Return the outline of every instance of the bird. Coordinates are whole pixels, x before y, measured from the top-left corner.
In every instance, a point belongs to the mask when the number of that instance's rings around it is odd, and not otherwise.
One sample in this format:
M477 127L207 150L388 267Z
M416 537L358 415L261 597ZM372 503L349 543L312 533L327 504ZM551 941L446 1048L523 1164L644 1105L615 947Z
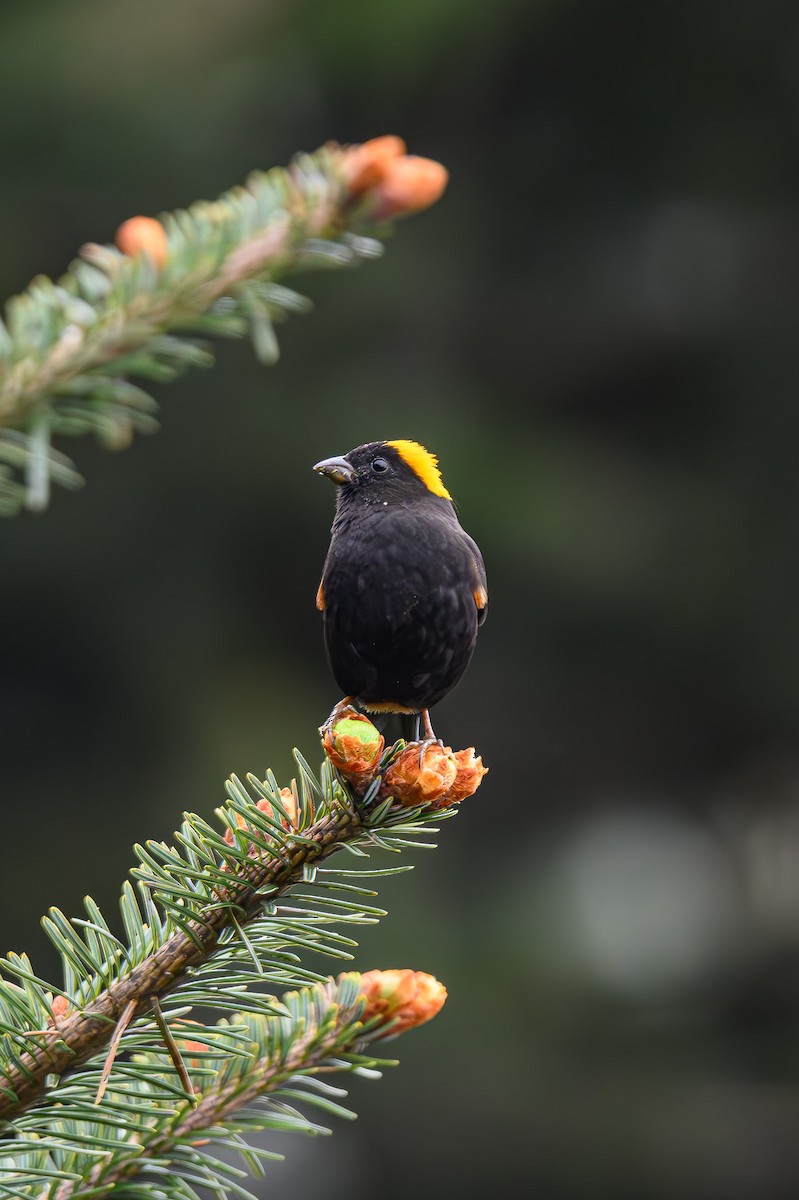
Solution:
M323 618L326 650L334 679L346 698L333 709L327 725L352 702L370 714L399 713L413 741L419 739L422 724L426 743L436 741L429 712L457 685L471 660L480 627L488 614L488 594L485 565L479 547L460 524L452 498L444 484L436 457L417 441L400 439L370 442L315 464L313 470L337 484L336 511L316 602Z

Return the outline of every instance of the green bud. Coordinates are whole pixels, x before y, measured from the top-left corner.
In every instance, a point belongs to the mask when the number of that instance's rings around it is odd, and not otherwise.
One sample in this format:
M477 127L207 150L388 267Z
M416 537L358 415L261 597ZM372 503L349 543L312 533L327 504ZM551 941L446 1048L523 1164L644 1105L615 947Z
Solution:
M371 722L350 718L343 718L335 724L333 731L335 737L354 737L365 746L369 746L378 743L381 739L381 735L377 729Z

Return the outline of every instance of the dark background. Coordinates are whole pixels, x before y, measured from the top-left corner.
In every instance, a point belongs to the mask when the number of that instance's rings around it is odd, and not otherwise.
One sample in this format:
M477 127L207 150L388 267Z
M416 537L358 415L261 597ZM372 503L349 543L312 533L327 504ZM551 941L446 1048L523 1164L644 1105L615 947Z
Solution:
M436 1023L396 1044L404 1065L380 1084L354 1087L360 1120L324 1142L289 1142L264 1195L433 1198L453 1194L713 1200L793 1196L799 1183L799 563L797 556L799 245L799 9L787 0L672 4L426 0L289 3L195 0L5 0L0 11L0 293L19 291L36 272L59 273L83 240L109 240L124 217L185 205L330 138L353 142L390 131L451 168L451 189L440 206L402 227L379 264L297 280L317 310L284 326L280 365L261 369L246 345L221 344L216 368L161 389L163 430L115 457L86 442L67 445L89 481L81 494L56 494L50 512L2 524L0 720L5 804L2 949L27 949L44 972L55 969L37 919L52 902L74 914L86 890L112 910L136 840L169 836L185 807L209 815L231 770L291 772L290 745L319 760L314 730L337 697L325 664L314 598L332 516L333 490L309 472L315 460L377 437L414 437L433 448L488 565L493 608L467 679L436 713L436 729L457 747L476 743L492 769L482 790L443 831L441 849L380 890L392 915L366 938L355 965L423 967L447 982L452 998Z

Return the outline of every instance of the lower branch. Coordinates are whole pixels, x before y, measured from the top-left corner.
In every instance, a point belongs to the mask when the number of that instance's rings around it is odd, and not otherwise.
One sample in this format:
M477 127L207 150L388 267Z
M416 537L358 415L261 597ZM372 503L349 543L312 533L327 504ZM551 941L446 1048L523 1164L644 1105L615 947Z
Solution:
M314 1076L331 1072L372 1070L381 1061L368 1055L369 1044L388 1034L400 1033L432 1019L445 1003L446 990L434 977L414 971L375 971L363 976L352 973L285 997L286 1017L268 1016L261 1027L255 1052L238 1071L222 1069L194 1104L188 1100L164 1120L155 1112L149 1126L140 1126L92 1166L81 1179L70 1178L41 1192L42 1199L67 1200L89 1193L96 1200L127 1182L136 1180L145 1195L149 1169L160 1172L167 1162L175 1176L187 1167L195 1181L199 1171L210 1186L220 1165L212 1149L216 1135L229 1133L238 1113L245 1115L247 1128L265 1127L278 1106L301 1097L313 1101L314 1094L301 1088ZM280 1024L291 1023L291 1033L280 1032ZM310 1128L300 1117L297 1131ZM347 1115L338 1105L330 1105L332 1111Z
M301 878L304 868L327 857L345 841L363 832L356 814L343 808L324 816L304 832L301 843L287 846L285 856L251 859L227 887L218 889L216 904L209 905L197 920L189 922L191 933L178 932L129 973L121 977L84 1010L72 1013L48 1034L49 1044L36 1046L19 1057L19 1065L0 1078L0 1119L7 1119L28 1107L43 1095L48 1074L62 1074L86 1061L110 1042L117 1022L129 1004L135 1003L134 1018L150 1012L153 997L163 998L185 978L187 970L208 959L214 952L221 932L237 919L240 925L257 915L263 903L262 889L270 885L276 890L270 895L281 895Z

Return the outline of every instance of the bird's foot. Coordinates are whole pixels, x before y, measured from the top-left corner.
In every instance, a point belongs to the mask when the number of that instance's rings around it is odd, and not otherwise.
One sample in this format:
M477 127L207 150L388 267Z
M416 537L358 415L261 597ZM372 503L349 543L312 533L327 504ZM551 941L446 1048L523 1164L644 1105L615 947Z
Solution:
M416 743L419 747L419 766L422 767L426 751L432 746L437 746L444 748L443 740L439 738L426 738Z
M353 707L355 703L355 696L346 696L335 705L327 719L320 728L319 732L322 737L329 731L331 731L337 722L347 710Z

